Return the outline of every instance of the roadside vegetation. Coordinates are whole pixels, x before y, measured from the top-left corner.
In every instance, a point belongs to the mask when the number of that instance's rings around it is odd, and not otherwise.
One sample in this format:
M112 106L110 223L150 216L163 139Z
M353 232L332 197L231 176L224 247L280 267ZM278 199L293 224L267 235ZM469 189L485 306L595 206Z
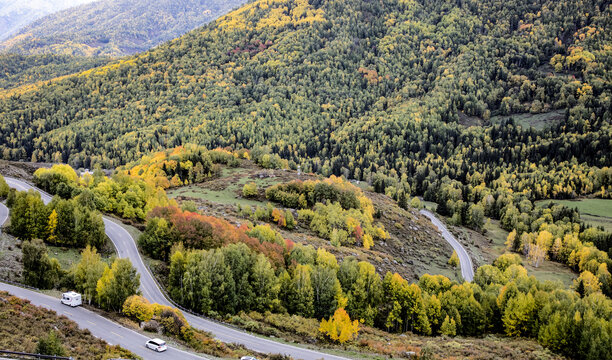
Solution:
M167 265L161 276L172 298L180 304L197 312L231 322L244 314L260 319L273 315L281 318L291 316L316 319L319 324L316 340L320 343L338 344L359 342L359 333L364 325L393 333L410 332L417 335L474 336L502 333L508 336L531 337L562 355L598 359L609 350L606 339L610 330L611 300L604 295L609 291L601 281L609 281L604 271L590 277L585 271L569 290L559 283L542 282L528 275L518 255L504 254L491 265L484 265L478 269L473 283L459 283L440 275L422 275L417 283L411 283L397 273L380 274L371 263L348 256L340 259L323 247L316 247L287 240L273 226L247 224L237 227L225 220L172 206L161 206L148 212L145 229L139 241L144 252ZM334 177L322 182L300 183L280 183L267 188L266 193L285 207L295 197L297 209L316 205L320 200L329 205L336 198L339 209L366 209L367 214L373 215L375 210L368 198L360 198L362 191ZM95 287L98 303L105 308L117 311L125 310L125 302L131 294L124 293L120 298L106 297L100 287L107 283L105 277L123 279L120 263L104 270ZM564 208L542 209L544 216L575 216ZM147 182L157 191L163 191L162 187L154 187L147 176L124 174L133 177L133 182ZM148 315L155 306L131 298ZM296 225L312 229L312 223L298 216ZM54 168L44 171L48 178L54 178ZM153 178L168 180L169 174L165 172ZM584 245L575 252L581 255L590 248ZM578 340L570 344L561 340L569 336ZM143 314L131 314L134 318L142 320ZM270 213L272 222L278 225L279 221ZM82 180L68 180L72 184L80 184ZM361 350L372 351L372 347L364 346ZM59 181L56 188L61 189L64 185ZM194 204L186 204L192 211ZM96 258L91 264L101 263Z
M0 333L4 334L0 338L0 348L26 352L52 355L71 356L75 359L89 360L94 359L128 358L137 360L139 357L118 346L112 346L94 336L87 330L80 330L78 325L64 316L60 316L53 311L32 305L28 301L12 296L5 292L0 292Z

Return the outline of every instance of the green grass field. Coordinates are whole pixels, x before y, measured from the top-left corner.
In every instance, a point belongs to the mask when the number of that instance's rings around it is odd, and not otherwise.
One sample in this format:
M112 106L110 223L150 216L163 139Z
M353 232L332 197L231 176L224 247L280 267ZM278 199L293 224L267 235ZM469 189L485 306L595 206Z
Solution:
M216 203L230 205L237 204L254 206L264 204L258 201L237 197L237 186L231 185L223 190L217 190L205 189L195 185L189 185L189 186L173 189L167 193L170 198L175 198L179 196L187 197L197 199L201 199Z
M437 208L437 203L429 201L421 200L422 203L425 208L427 209L435 212Z
M49 257L56 258L60 263L61 267L65 270L69 270L72 266L80 261L81 257L81 253L83 249L79 248L73 248L54 246L47 244L47 250ZM101 260L105 262L110 265L115 252L110 253L101 253Z
M506 251L505 242L509 232L501 228L498 220L492 220L485 223L484 229L486 230L486 236L491 242L491 248L494 252L497 257L502 254Z
M527 259L524 255L521 255L523 265L527 270L529 274L534 276L541 281L561 281L567 288L572 284L573 280L577 278L577 274L565 265L551 261L546 260L537 268L530 265ZM485 224L486 236L487 239L491 240L491 245L490 250L496 257L506 252L505 242L508 234L508 232L500 227L499 221L493 220Z
M237 204L255 206L260 205L265 205L265 203L257 200L242 198L241 194L243 186L249 182L254 182L260 191L283 180L275 177L259 177L253 174L260 173L264 173L266 170L255 170L247 168L233 168L223 167L221 178L200 184L194 185L190 185L168 190L168 197L175 198L180 196L209 201L215 203L227 205L233 205ZM221 182L222 186L218 186Z
M536 129L540 130L549 126L556 124L564 118L564 110L556 110L545 113L535 114L527 113L519 114L515 114L508 116L495 116L490 119L491 124L498 124L507 119L512 118L515 122L523 127L532 127Z
M612 200L608 199L582 199L578 200L549 200L539 201L537 204L541 206L547 205L548 203L552 202L564 205L573 208L577 208L581 215L582 220L591 225L596 226L601 226L608 231L612 232Z
M70 248L47 245L47 249L49 257L56 258L60 262L61 266L64 270L68 270L75 264L79 262L80 260L81 249L75 248Z

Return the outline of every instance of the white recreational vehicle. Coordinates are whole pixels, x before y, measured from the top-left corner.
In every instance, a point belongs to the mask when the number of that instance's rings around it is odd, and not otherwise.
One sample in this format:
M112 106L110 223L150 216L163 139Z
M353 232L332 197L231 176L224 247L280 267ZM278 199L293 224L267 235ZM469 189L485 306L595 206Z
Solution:
M62 295L61 303L67 305L74 307L81 305L82 305L82 300L81 295L73 291L68 292L64 293Z

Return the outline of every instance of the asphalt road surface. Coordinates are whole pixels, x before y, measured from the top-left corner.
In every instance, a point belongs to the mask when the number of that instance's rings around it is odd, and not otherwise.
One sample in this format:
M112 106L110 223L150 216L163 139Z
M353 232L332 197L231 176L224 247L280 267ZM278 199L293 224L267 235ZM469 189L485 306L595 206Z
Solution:
M210 332L219 340L223 342L240 344L254 351L265 353L289 355L295 359L312 360L346 360L345 358L282 343L253 335L201 317L184 312L185 318L193 327ZM107 217L103 217L105 225L105 231L107 235L115 245L119 258L129 258L140 275L140 289L144 297L152 303L174 306L164 295L157 285L153 277L144 263L138 251L135 240L125 229L113 220ZM4 177L9 186L21 191L25 190L34 189L40 192L45 203L51 202L52 197L19 179ZM0 209L0 220L2 217L2 209Z
M130 329L126 328L82 307L72 307L61 304L59 299L34 291L3 283L0 282L0 290L4 290L17 297L27 299L34 305L41 306L54 311L59 315L64 315L78 324L80 328L88 328L93 335L114 345L119 345L129 350L133 353L140 356L145 359L158 359L162 360L187 359L199 360L207 358L183 351L169 346L167 351L161 353L145 348L144 344L150 338Z
M0 203L0 227L8 220L9 214L9 210L4 204ZM0 228L0 232L1 234L1 230Z
M472 261L469 255L465 249L458 241L450 232L446 227L431 211L423 209L419 212L428 217L432 222L439 230L444 238L453 248L457 253L460 263L462 276L464 280L469 282L473 281L474 273Z

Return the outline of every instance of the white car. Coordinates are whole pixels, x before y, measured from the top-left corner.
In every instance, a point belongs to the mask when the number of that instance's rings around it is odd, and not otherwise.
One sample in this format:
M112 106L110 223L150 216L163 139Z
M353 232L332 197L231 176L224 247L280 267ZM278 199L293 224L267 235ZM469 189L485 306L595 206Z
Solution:
M239 360L258 360L255 357L249 356L244 356Z
M162 352L167 350L166 342L160 339L155 338L147 341L145 345L148 348L154 350L158 352Z

